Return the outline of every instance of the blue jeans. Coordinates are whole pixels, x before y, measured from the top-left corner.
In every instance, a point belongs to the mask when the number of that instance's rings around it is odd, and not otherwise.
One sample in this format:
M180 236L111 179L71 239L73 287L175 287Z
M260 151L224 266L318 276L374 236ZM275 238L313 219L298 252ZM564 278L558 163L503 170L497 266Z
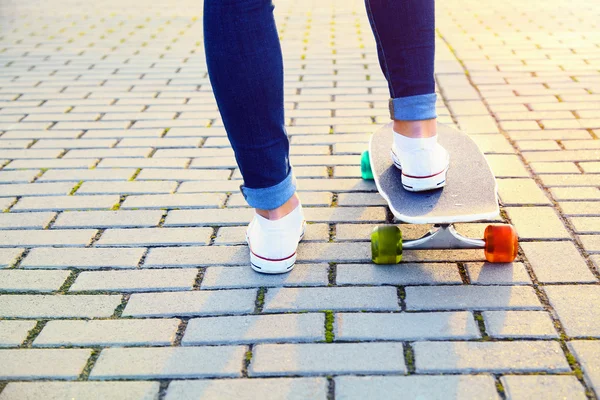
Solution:
M204 0L204 40L209 77L224 125L244 181L241 190L250 207L268 210L277 208L285 203L296 191L296 182L289 160L289 143L284 124L284 76L282 54L273 13L274 7L271 0ZM434 0L365 0L366 9L376 42L380 66L388 82L390 94L390 117L395 120L423 120L436 118L435 104L436 100L434 77Z

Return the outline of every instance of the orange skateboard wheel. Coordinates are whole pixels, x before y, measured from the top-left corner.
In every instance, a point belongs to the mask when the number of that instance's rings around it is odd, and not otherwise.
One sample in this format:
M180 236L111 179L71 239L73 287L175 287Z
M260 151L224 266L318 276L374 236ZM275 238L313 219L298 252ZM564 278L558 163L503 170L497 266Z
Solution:
M487 261L494 263L506 263L514 261L517 255L518 247L518 237L513 226L508 224L491 225L487 226L484 233L485 249L485 256Z

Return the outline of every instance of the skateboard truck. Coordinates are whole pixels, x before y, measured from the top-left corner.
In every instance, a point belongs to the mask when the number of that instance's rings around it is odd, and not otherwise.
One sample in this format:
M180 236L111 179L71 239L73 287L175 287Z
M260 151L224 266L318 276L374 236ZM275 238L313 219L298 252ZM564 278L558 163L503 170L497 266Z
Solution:
M435 225L429 232L419 239L409 240L405 240L402 245L404 249L474 249L485 248L485 241L481 239L474 239L463 236L459 233L456 230L452 224L441 224L439 225Z

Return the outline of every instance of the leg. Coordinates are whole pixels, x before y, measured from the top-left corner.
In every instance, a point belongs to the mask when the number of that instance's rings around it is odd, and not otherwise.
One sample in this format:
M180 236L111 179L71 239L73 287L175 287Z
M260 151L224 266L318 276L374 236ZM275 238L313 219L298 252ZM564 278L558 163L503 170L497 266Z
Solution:
M295 183L289 162L289 142L284 128L283 63L281 50L273 13L273 6L270 0L205 0L204 5L204 30L205 50L209 76L217 103L238 164L244 180L242 192L250 205L258 209L269 210L276 209L288 201L295 193Z

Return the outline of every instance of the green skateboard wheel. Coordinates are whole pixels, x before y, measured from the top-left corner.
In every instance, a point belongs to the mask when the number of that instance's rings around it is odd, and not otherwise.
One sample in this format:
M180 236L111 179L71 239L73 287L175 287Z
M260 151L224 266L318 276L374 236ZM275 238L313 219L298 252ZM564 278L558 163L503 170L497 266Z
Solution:
M396 264L400 262L402 258L402 235L400 229L396 226L379 226L373 229L371 236L371 243L372 261L376 264Z
M361 156L361 173L362 179L367 180L373 180L373 174L370 163L369 151L364 151Z

